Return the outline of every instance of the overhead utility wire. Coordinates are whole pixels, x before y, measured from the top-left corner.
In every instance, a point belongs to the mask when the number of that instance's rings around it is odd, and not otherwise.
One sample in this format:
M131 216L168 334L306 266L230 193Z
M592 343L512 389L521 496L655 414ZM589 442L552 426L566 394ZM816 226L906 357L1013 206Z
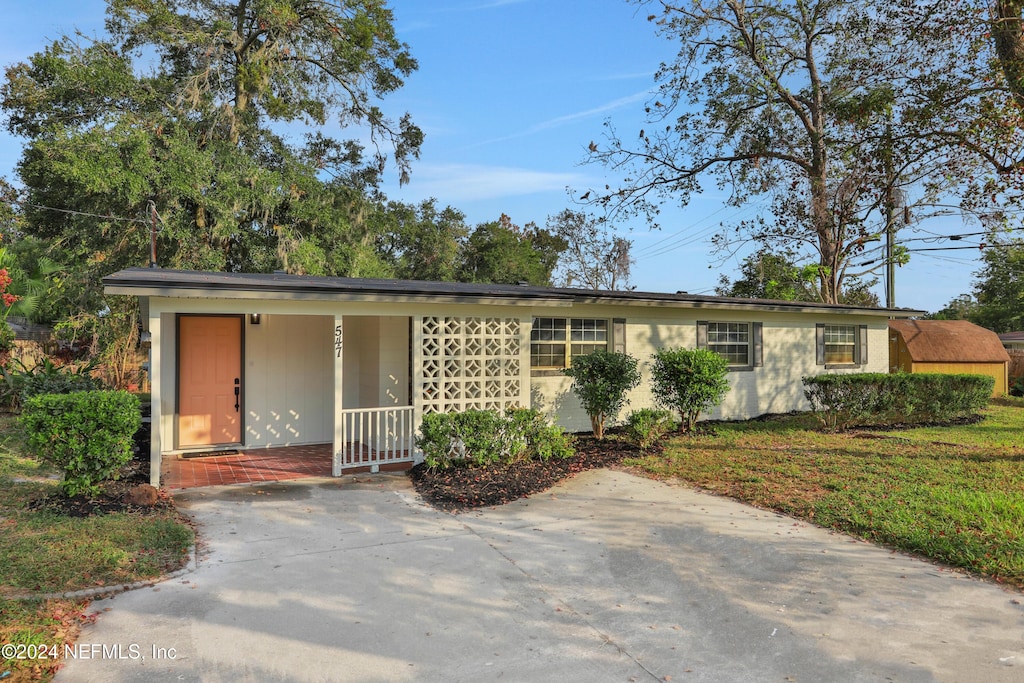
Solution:
M98 218L111 221L126 222L140 222L145 218L127 218L108 215L103 215L73 210L53 207L26 202L18 201L14 201L13 204L18 204L22 206L42 210L52 211L64 214Z

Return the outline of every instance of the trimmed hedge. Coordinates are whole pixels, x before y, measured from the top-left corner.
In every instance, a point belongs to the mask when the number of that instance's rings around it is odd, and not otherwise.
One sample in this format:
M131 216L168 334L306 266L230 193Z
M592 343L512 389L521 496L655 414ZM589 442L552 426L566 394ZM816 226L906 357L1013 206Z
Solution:
M508 465L519 461L535 459L545 461L551 458L567 458L573 456L572 437L556 426L548 424L537 410L514 408L506 411L504 415L492 410L471 410L449 413L433 413L425 415L416 442L424 454L425 462L431 470L446 469L459 463L483 466L495 464Z
M20 419L28 434L29 445L40 458L53 464L65 472L61 486L66 495L73 496L80 494L95 495L99 491L98 482L116 477L118 470L131 459L133 437L141 423L138 397L123 391L86 391L67 394L45 394L26 399Z
M994 378L982 375L926 373L906 374L861 373L857 374L826 374L803 378L805 395L821 423L828 429L844 429L852 425L905 423L912 424L949 422L974 415L988 404L994 385Z

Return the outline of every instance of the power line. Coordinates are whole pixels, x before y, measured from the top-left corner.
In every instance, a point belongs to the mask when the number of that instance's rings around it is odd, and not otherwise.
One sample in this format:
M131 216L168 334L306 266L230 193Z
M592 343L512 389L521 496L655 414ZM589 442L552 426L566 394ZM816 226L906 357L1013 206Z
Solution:
M96 218L110 221L138 223L144 220L144 218L128 218L109 215L103 215L80 211L47 206L17 200L10 203L40 210L52 211L64 214Z

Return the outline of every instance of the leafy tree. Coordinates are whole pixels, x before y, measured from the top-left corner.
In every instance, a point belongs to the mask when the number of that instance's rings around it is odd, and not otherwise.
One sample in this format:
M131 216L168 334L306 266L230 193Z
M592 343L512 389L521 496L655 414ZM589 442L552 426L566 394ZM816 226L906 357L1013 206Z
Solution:
M978 278L974 288L974 293L977 305L969 314L969 319L974 323L1000 333L1024 330L1024 241L1016 240L986 250L982 257L984 264L981 270L976 274Z
M608 419L615 419L627 401L625 393L639 385L641 379L637 364L637 359L624 353L597 350L594 353L573 357L571 367L561 370L565 375L573 379L572 388L590 418L593 432L598 440L603 439L605 426Z
M566 242L567 246L559 261L556 278L556 282L561 286L600 290L629 290L630 273L633 260L630 255L631 241L609 233L609 228L603 219L597 219L585 213L567 209L552 217L548 218L547 229Z
M648 120L638 134L621 135L609 121L606 146L591 144L590 160L626 173L619 187L590 193L607 211L644 214L653 222L663 201L686 203L708 177L731 192L729 202L738 206L759 195L771 201L771 216L742 223L718 235L717 247L732 251L738 242L756 242L778 251L813 251L817 261L817 291L823 302L839 302L846 278L864 273L850 272L850 263L905 217L910 206L929 205L959 183L969 163L977 159L961 157L957 143L943 138L936 111L904 96L894 79L903 84L912 76L920 80L911 91L929 105L940 95L928 89L933 72L898 67L917 46L909 41L911 23L856 0L770 0L756 3L745 0L697 0L685 3L663 3L649 16L661 35L681 45L677 59L658 70L658 94L647 107Z
M515 225L507 215L502 214L498 221L478 225L469 236L464 245L457 277L459 281L468 282L515 284L522 282L539 286L549 286L560 255L566 248L566 242L558 236L531 223L523 227Z
M977 302L971 294L962 294L949 302L946 306L939 310L926 316L928 319L941 320L970 320L973 316L978 306Z
M384 116L376 101L397 89L417 65L393 31L391 11L379 0L330 3L319 0L281 0L177 3L170 0L108 0L107 36L95 41L65 36L25 62L8 67L0 98L10 132L28 139L17 169L26 192L20 206L24 232L49 241L59 260L76 266L66 279L64 311L102 309L99 277L122 267L147 263L152 210L158 215L160 265L215 270L268 271L282 266L293 272L356 275L381 271L365 222L367 190L378 182L389 146L403 181L423 139L406 114L396 123ZM359 142L341 142L311 133L299 144L277 133L279 123L326 124L332 117L344 128L359 127L374 148L368 161Z
M972 294L962 294L951 301L943 308L928 317L933 319L948 320L965 319L999 333L1024 330L1024 240L1013 241L997 243L983 252L982 259L984 264L981 270L977 272Z
M870 68L884 70L905 104L904 115L911 133L945 157L946 173L956 180L955 193L968 216L978 216L983 223L998 225L1006 220L1006 202L1019 201L1024 190L1024 128L1021 124L1024 106L1024 34L1021 30L1024 5L1020 0L894 0L879 7L881 20L866 42L872 45L864 61Z
M817 287L817 265L796 266L787 255L761 250L743 259L738 279L731 281L726 275L721 276L715 292L720 296L746 298L812 302L821 300ZM866 282L854 277L848 277L838 303L872 307L881 305L877 296L869 290L875 281Z
M662 348L653 355L652 376L653 392L657 402L667 408L678 412L681 420L680 429L691 433L700 414L720 404L730 387L727 377L729 364L724 357L708 349Z
M371 220L375 223L371 232L376 235L378 253L391 270L391 275L403 279L445 281L452 281L456 279L463 244L469 233L464 214L450 206L438 211L435 200L431 199L415 205L390 202L379 207Z

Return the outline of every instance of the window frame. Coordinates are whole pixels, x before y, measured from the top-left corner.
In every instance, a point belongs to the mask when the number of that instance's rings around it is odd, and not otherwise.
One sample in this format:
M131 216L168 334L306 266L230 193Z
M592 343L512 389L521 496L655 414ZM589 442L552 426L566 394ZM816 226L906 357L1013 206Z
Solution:
M718 343L709 342L709 325L742 325L746 327L747 344L747 363L736 363L730 362L727 367L728 371L751 371L759 367L763 367L763 323L756 321L724 320L716 320L714 321L697 321L697 348L707 349L718 353L728 360L729 356L716 350L714 346L736 345L730 342Z
M868 363L868 326L845 323L817 323L816 328L816 364L831 369L861 368ZM852 331L853 335L852 350L852 362L844 360L840 361L829 361L827 352L829 328L837 329L842 328Z
M573 356L586 355L602 348L607 351L618 350L621 345L615 342L616 331L625 324L625 320L594 317L569 317L535 316L532 320L530 339L530 371L533 376L561 375L563 369L571 367ZM563 365L534 365L534 358L540 356L557 357L557 354L535 354L535 345L562 346ZM537 339L537 331L552 332L553 339ZM563 327L548 326L538 321L563 321ZM572 353L574 347L591 347L586 353ZM603 335L604 339L596 338Z

